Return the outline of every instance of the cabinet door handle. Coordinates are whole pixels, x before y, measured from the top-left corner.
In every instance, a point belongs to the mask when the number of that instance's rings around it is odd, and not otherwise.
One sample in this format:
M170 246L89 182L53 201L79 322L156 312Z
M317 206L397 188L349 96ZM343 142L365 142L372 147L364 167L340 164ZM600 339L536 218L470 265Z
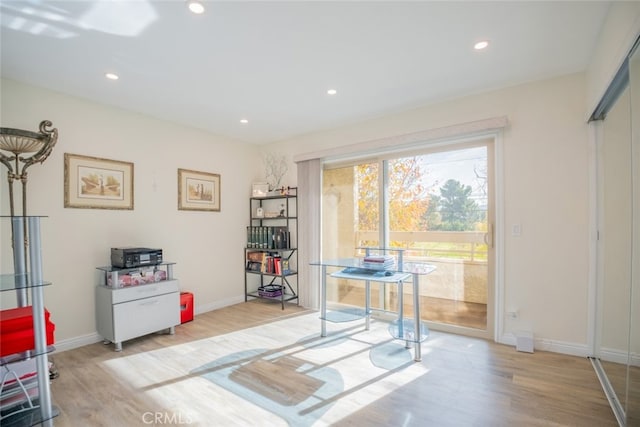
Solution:
M145 306L155 305L159 303L159 300L151 300L153 301L149 301L140 303L140 305Z
M151 286L145 285L147 286L142 286L137 289L139 293L140 292L145 293L152 292L156 291L158 289L157 286Z

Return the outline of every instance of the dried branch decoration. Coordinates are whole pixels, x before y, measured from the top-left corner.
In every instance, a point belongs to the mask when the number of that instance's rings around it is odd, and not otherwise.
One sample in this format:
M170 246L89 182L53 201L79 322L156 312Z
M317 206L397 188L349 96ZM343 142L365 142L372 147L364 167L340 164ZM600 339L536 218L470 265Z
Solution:
M269 185L271 190L280 188L282 179L288 170L287 156L275 153L265 153L263 159L265 167L265 178Z

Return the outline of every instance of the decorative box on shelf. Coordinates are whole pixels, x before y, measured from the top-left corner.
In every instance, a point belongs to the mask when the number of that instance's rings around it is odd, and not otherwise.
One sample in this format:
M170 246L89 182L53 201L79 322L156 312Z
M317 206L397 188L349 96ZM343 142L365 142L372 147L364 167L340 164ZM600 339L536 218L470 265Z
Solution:
M173 274L172 268L175 263L164 262L160 264L148 266L128 268L122 268L110 266L100 267L96 268L104 273L104 277L99 281L102 285L113 288L119 288L160 282L171 279Z
M283 286L277 285L265 285L267 286L262 286L258 288L258 293L261 297L270 298L280 297L282 294L283 290Z

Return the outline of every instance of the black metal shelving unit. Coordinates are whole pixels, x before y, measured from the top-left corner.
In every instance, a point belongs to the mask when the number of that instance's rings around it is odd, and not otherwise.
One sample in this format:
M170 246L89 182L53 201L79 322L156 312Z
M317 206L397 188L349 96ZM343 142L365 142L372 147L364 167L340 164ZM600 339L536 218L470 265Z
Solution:
M298 301L298 248L297 187L289 187L280 194L250 198L250 220L247 229L247 244L244 251L245 273L245 302L252 298L256 298L279 301L283 310L285 302ZM275 266L276 262L280 262L280 267L278 272ZM262 214L258 215L260 209Z

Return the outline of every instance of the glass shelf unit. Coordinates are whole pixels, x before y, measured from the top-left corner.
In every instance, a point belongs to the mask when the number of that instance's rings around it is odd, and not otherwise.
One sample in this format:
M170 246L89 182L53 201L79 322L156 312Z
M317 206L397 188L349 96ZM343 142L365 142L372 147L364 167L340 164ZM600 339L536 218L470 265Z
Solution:
M34 349L4 356L0 359L3 385L3 401L8 403L0 409L0 425L5 426L24 426L37 425L52 426L54 417L59 414L59 410L52 404L49 377L48 354L56 348L47 345L43 288L52 284L42 278L42 262L40 232L40 221L43 216L26 216L0 216L2 227L6 226L6 221L10 221L13 248L14 274L0 274L0 292L16 291L17 307L32 307L32 315L34 342ZM11 368L11 364L34 359L36 372L35 379L20 379ZM17 379L15 386L5 386L4 381L12 376ZM28 302L27 291L30 291L31 303ZM10 395L9 399L5 400L6 393ZM28 390L23 386L28 383Z
M36 287L41 287L48 286L52 284L51 282L41 280L37 282L32 281L31 276L27 273L23 273L19 274L0 274L0 292L11 291L22 289L28 289Z

